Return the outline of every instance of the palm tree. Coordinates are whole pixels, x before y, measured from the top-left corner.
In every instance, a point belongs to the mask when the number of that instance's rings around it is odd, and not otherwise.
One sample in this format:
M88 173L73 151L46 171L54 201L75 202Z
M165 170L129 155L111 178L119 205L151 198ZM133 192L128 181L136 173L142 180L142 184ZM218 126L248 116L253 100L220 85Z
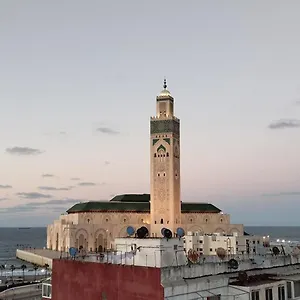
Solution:
M39 265L38 267L35 263L33 266L33 268L35 272L34 282L35 280L36 282L36 274L39 267Z
M10 269L12 273L12 281L14 284L14 280L13 273L15 269L16 269L14 265L12 265L11 264Z
M49 267L49 264L46 263L44 266L45 270L45 277L47 277L47 271Z
M23 275L23 283L25 280L24 272L27 267L27 266L23 264L21 267Z

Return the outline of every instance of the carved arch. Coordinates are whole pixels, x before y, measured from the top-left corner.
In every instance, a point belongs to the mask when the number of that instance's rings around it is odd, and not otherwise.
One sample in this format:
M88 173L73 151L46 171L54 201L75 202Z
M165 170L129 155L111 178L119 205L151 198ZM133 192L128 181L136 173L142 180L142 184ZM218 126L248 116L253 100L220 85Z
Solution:
M127 231L127 227L129 226L124 226L124 228L123 226L119 232L119 237L127 237L128 236Z
M223 229L224 228L218 227L214 230L214 233L219 233L223 234L227 232Z
M197 225L196 225L189 227L188 231L194 232L198 232L202 234L204 233L204 232L203 228Z
M102 228L98 228L94 233L94 251L98 252L102 252L106 250L108 247L108 238L107 240L108 234L106 230Z

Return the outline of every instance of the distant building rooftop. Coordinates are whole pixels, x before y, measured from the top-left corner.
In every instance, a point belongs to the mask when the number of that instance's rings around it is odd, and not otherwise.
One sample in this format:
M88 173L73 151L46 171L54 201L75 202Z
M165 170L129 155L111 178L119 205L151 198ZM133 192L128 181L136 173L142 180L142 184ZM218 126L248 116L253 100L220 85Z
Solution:
M73 206L66 213L91 212L131 212L150 213L150 194L124 194L122 195L118 195L114 197L109 201L93 201L78 203ZM207 203L194 203L182 202L181 207L182 213L219 213L222 211L214 205Z

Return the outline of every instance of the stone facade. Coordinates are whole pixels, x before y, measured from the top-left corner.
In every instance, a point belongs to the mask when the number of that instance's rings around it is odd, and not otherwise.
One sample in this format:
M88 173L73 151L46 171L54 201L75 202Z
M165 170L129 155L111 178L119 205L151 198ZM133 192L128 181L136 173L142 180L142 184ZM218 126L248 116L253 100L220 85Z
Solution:
M111 248L114 238L128 236L127 230L128 226L132 226L135 230L142 226L147 227L151 237L161 237L161 228L169 228L174 234L179 227L186 231L196 231L202 233L224 233L229 234L236 233L243 236L243 224L231 225L229 214L222 214L220 210L212 205L199 203L198 208L191 204L186 203L183 210L180 193L180 122L174 115L174 99L168 90L165 81L164 89L156 99L156 116L151 118L150 125L150 153L151 157L150 174L151 203L147 200L138 201L132 200L120 201L112 200L108 202L94 202L87 208L84 203L76 205L68 211L68 215L63 215L47 228L47 248L65 252L71 247L82 247L90 251L101 251ZM130 195L135 199L140 195Z

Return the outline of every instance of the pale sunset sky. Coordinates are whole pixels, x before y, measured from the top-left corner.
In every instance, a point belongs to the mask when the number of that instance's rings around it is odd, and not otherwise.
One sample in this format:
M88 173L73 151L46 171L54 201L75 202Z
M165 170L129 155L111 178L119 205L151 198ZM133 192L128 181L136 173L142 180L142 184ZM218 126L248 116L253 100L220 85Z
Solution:
M254 225L299 225L300 200L300 2L296 0L285 1L267 0L240 1L236 0L182 1L177 0L147 1L54 0L50 1L28 0L24 1L2 0L0 4L0 137L0 226L45 226L78 201L109 200L113 195L125 193L149 193L149 117L155 114L155 98L162 88L164 76L168 81L168 87L175 99L175 115L181 119L181 169L182 201L211 202L230 215L232 222Z

